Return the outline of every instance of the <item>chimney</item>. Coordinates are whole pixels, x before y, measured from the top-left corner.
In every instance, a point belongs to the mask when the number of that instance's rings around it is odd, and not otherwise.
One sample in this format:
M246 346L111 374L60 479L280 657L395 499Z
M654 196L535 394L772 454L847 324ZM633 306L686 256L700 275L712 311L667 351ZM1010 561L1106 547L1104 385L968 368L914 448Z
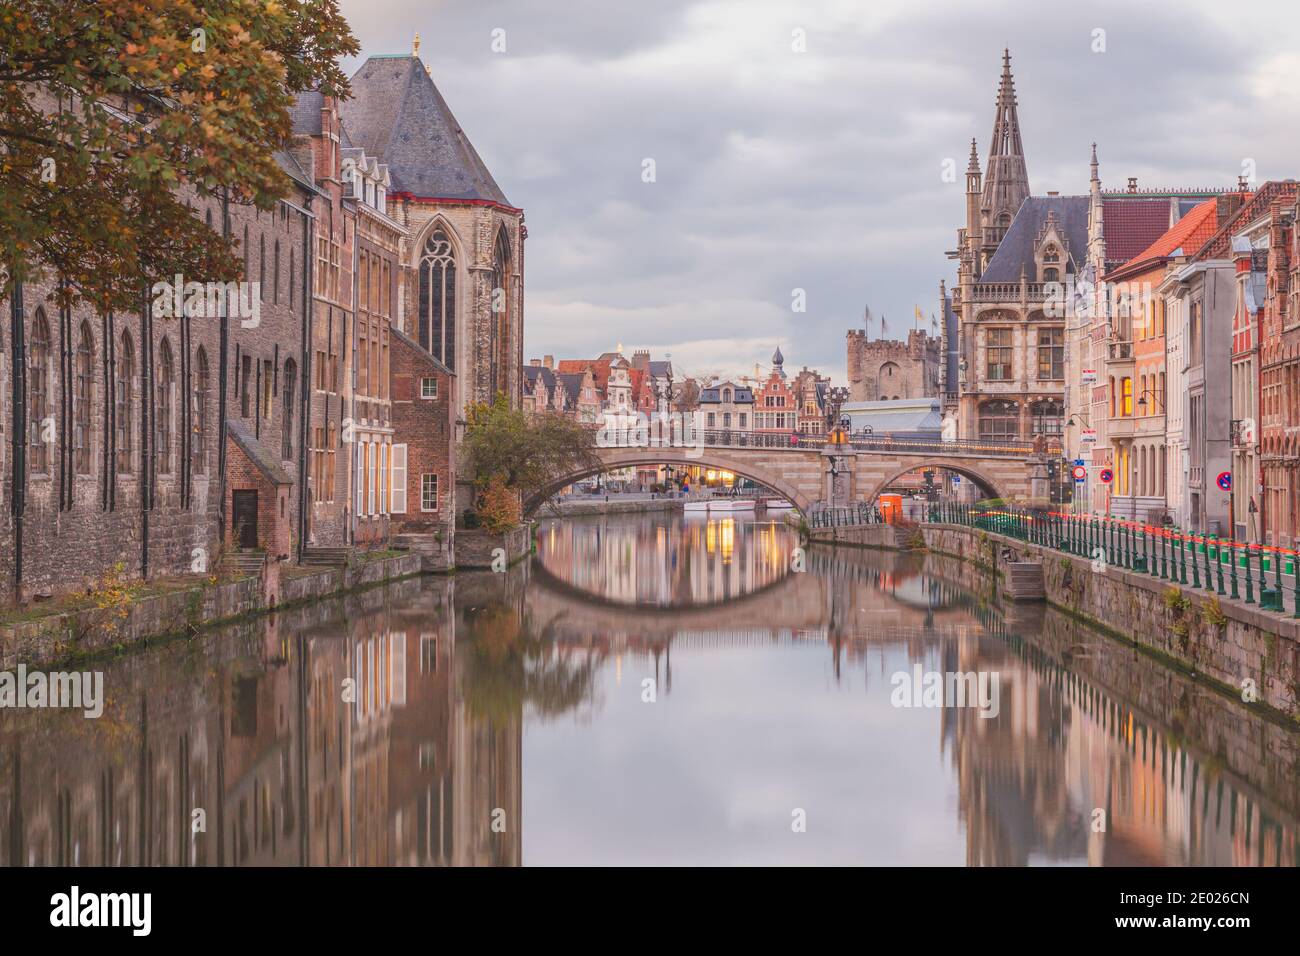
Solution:
M1049 191L1045 194L1049 197L1057 197L1060 195L1059 191Z
M545 355L542 361L543 368L554 369L554 359L553 355Z
M1128 177L1128 192L1133 193L1137 192L1137 177Z
M1227 193L1216 196L1216 228L1221 227L1233 217L1243 204L1243 195L1239 193Z
M532 358L530 361L530 367L542 367L542 359Z

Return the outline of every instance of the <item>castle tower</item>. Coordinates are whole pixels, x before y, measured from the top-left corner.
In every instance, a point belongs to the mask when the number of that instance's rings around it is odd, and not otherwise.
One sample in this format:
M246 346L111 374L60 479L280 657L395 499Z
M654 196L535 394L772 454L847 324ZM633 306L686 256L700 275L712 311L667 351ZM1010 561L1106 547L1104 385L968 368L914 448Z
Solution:
M1009 50L1004 50L1003 69L997 99L994 127L983 186L981 213L983 264L991 257L1020 207L1030 192L1018 118L1014 81L1011 71Z

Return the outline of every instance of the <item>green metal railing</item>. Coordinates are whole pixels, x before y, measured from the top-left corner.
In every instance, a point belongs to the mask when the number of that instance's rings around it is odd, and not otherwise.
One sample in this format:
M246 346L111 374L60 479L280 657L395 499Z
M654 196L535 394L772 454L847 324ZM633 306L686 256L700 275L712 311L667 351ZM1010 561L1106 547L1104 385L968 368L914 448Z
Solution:
M1300 575L1296 574L1299 551L1228 539L1125 519L1045 510L1011 510L942 501L929 507L927 521L963 525L999 534L1171 582L1285 614L1289 602L1292 616L1300 618Z

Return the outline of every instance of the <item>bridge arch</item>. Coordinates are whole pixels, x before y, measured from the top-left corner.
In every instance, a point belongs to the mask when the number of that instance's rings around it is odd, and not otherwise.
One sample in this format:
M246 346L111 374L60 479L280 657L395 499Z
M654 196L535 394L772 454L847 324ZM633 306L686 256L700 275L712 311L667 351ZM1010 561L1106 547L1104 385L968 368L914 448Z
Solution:
M960 460L949 459L937 460L919 459L913 462L889 472L885 478L877 480L862 500L868 503L875 501L883 491L904 475L917 470L928 469L953 472L974 483L981 491L986 498L1007 498L1003 488L985 472Z
M707 448L693 457L689 449L666 447L654 448L599 449L600 465L581 469L557 479L524 503L523 516L528 519L547 501L565 487L590 476L622 468L643 465L671 465L675 467L695 466L724 470L749 479L771 490L777 495L791 502L800 513L808 514L814 499L795 483L758 462L748 459L742 455L729 455L726 448Z

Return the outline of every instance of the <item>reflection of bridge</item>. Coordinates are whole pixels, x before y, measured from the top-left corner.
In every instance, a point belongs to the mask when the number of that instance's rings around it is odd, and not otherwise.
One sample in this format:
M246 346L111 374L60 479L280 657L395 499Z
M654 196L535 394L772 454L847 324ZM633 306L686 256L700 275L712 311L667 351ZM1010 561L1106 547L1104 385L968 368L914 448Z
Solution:
M872 500L904 474L922 468L942 469L962 476L975 484L984 497L1022 499L1028 496L1030 485L1027 460L1033 449L1027 445L970 441L950 442L872 438L835 446L806 436L705 430L695 435L698 444L657 444L641 435L639 443L598 448L599 465L563 477L526 503L525 512L530 515L561 488L594 474L627 467L651 465L698 466L729 471L772 489L806 513L818 502L842 504Z
M759 590L719 603L680 606L636 605L596 596L566 583L534 563L526 600L532 625L558 639L613 639L631 648L651 648L705 634L705 644L728 644L739 637L743 646L759 635L763 641L808 640L810 634L847 641L895 638L912 630L931 632L946 625L977 627L972 597L956 585L922 573L920 558L868 551L830 553L818 549L807 552L808 573L790 573Z

